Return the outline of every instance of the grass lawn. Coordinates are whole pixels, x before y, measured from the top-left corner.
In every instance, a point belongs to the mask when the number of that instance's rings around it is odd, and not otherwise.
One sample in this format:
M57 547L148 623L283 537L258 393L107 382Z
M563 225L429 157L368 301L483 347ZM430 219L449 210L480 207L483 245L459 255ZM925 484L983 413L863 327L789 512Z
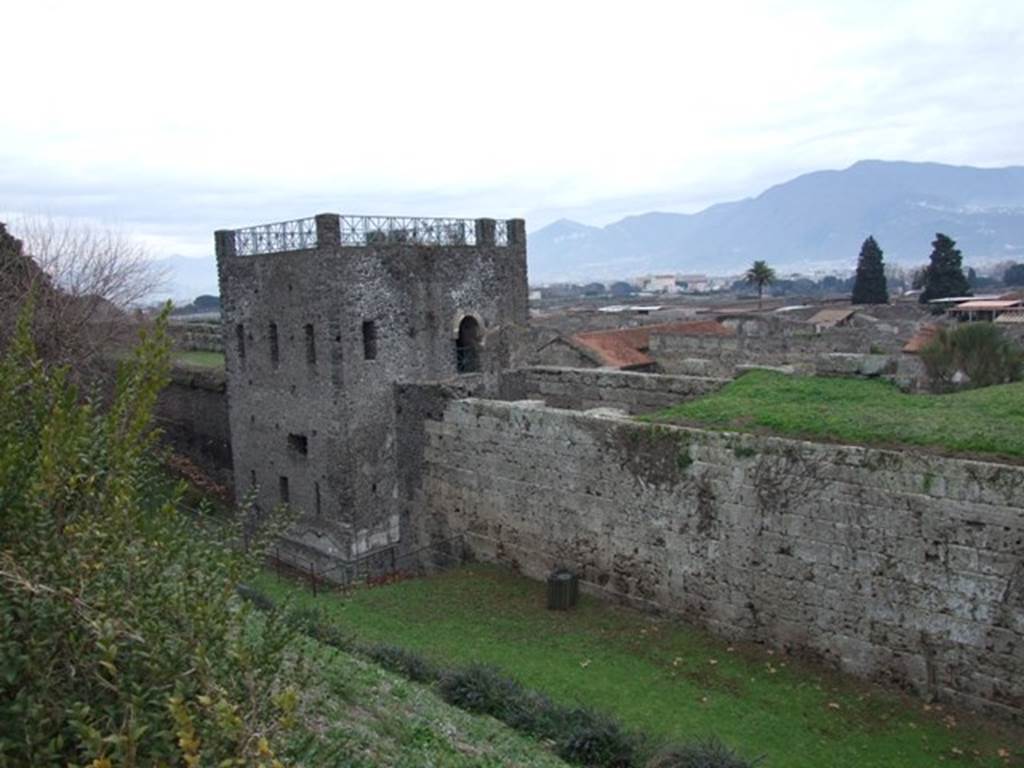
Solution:
M315 689L306 691L306 711L301 715L314 739L297 736L290 750L296 764L310 766L344 766L348 768L373 768L386 765L407 768L434 766L449 768L501 768L505 766L564 768L565 764L540 745L491 718L474 715L448 705L430 690L347 654L320 647L315 656L317 671Z
M783 435L861 444L924 446L948 453L991 454L1019 460L1024 458L1024 382L941 395L907 394L888 382L858 379L789 376L769 371L754 371L742 376L715 394L640 417L647 421L705 426L740 431L772 432Z
M191 351L184 351L174 354L174 362L176 363L194 367L215 368L223 369L225 365L225 360L223 352Z
M305 586L265 573L256 586L273 597L321 607L329 617L366 642L386 642L424 653L439 663L460 664L479 662L491 664L566 705L583 704L614 715L629 727L661 739L688 741L715 734L746 756L766 755L766 768L893 768L943 765L986 766L1024 765L1024 731L963 716L756 648L728 644L677 622L645 615L584 596L577 610L565 614L544 609L544 585L492 566L473 565L432 577L359 590L349 595L329 593L313 597Z

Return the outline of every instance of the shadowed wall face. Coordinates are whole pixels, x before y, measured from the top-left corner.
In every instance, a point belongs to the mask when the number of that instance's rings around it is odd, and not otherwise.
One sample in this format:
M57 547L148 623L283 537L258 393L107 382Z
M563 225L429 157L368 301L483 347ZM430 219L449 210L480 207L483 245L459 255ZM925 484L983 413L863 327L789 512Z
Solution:
M177 368L171 371L171 380L161 392L155 409L155 414L164 437L176 452L187 457L218 483L229 487L233 485L230 438L224 376L220 371L200 371L192 369Z
M259 504L265 508L286 501L302 514L288 537L297 557L347 560L401 541L397 499L394 383L404 381L449 379L468 371L495 372L508 365L508 350L503 348L497 330L527 323L525 237L521 220L503 222L508 239L495 243L493 220L478 220L475 245L410 243L393 232L379 238L368 232L361 246L341 245L346 235L337 216L316 216L316 233L299 231L287 243L312 246L288 251L237 255L239 243L258 251L234 232L218 233L218 264L224 320L232 451L239 497L254 483ZM462 342L472 340L471 348L462 352Z

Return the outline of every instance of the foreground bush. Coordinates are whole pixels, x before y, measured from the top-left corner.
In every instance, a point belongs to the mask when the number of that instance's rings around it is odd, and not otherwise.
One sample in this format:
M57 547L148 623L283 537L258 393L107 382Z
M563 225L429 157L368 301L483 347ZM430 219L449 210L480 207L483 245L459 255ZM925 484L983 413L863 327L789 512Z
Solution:
M291 629L310 637L318 642L338 650L351 651L356 649L353 638L340 627L326 620L322 609L299 606L287 609L283 615L283 620ZM257 608L264 611L276 611L273 602L258 592L245 588L243 594Z
M664 750L649 762L648 768L754 768L762 763L760 758L750 761L741 758L720 742L712 740L702 743L671 747Z
M558 706L543 696L524 688L520 684L489 667L477 665L465 668L450 670L442 675L439 685L443 697L451 704L475 713L490 715L523 732L553 742L560 757L572 764L610 768L627 768L637 764L637 739L627 732L613 719L582 709L568 709Z
M430 682L438 679L439 673L437 669L431 662L421 655L389 644L378 644L369 647L365 651L366 655L381 666L404 676L416 682Z
M291 630L273 614L257 618L235 589L258 565L261 554L257 540L246 557L231 550L237 531L212 529L197 537L197 524L176 511L180 489L171 488L152 460L155 446L150 412L167 373L168 349L162 320L119 372L114 398L106 410L84 399L68 382L67 370L46 370L32 349L27 312L0 369L0 766L278 765L274 744L294 725L300 664Z
M931 387L934 391L947 391L956 385L956 374L963 373L970 387L984 387L1020 380L1024 354L992 323L979 322L961 325L952 330L942 328L920 353Z
M440 691L445 700L462 709L479 714L486 714L503 721L520 720L525 716L528 704L526 690L516 682L506 677L496 670L486 666L477 665L464 668L450 670L443 675L440 681Z
M587 766L603 766L609 768L628 768L638 764L638 740L627 732L613 719L593 713L588 710L578 710L570 713L566 720L565 732L559 742L558 753L561 758L571 763Z

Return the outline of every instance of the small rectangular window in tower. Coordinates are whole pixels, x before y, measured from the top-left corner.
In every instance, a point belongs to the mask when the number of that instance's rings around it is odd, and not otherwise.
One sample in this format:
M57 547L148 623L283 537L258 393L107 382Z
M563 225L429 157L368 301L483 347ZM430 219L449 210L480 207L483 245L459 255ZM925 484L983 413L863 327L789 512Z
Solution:
M321 500L320 487L318 482L315 482L315 507L316 515L319 516L321 515Z
M302 434L295 434L293 433L288 435L288 445L290 449L300 455L304 456L308 454L308 439L306 435Z
M269 323L269 342L271 363L274 368L277 368L279 364L279 355L278 332L276 323Z
M316 347L314 329L313 324L305 324L305 331L306 355L307 363L310 365L316 365Z
M290 502L289 480L287 476L279 476L279 497L280 503L285 504Z
M368 360L372 360L376 359L377 353L377 331L375 321L370 320L362 322L362 335L363 341L364 359Z
M334 385L340 385L342 382L342 369L343 355L342 342L341 323L336 315L329 320L328 329L328 337L334 340L329 347L330 364L331 372L331 380Z
M245 347L245 335L244 326L241 324L236 324L235 329L237 357L244 362L246 352Z

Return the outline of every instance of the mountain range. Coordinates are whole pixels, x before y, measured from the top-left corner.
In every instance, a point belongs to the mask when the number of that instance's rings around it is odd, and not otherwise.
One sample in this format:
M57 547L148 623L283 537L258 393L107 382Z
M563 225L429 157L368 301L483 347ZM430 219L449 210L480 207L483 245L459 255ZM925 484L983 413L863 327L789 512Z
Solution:
M773 187L752 198L714 205L697 213L650 213L629 217L600 228L562 219L530 234L528 241L529 268L531 284L564 280L585 281L660 272L722 275L744 271L756 259L763 259L778 270L806 272L854 267L862 241L872 233L884 250L886 262L913 265L926 263L936 231L955 238L968 263L1024 259L1024 167L982 168L923 163L864 160L844 170L812 172Z
M153 260L153 265L160 278L160 286L148 300L154 302L172 299L178 305L187 304L199 295L217 295L219 291L215 256L189 257L178 255Z
M969 264L1009 260L1024 261L1024 167L984 168L924 163L865 160L839 171L811 172L770 188L755 197L718 204L694 214L653 212L629 217L600 228L562 219L528 234L529 282L604 280L654 273L702 273L721 276L740 273L760 258L781 272L837 271L854 268L862 240L873 234L884 251L886 262L911 266L926 263L935 234L940 231L955 239ZM217 294L216 264L212 256L196 258L173 256L156 262L167 271L169 279L164 295L187 301L200 294Z

